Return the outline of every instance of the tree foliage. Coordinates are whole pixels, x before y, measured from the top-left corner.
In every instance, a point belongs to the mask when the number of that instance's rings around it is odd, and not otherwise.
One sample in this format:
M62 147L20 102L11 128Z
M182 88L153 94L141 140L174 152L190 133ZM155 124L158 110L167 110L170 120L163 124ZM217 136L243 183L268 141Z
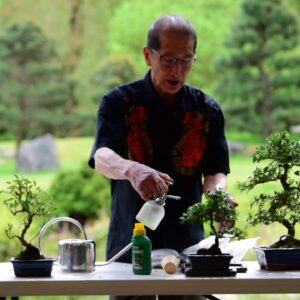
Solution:
M92 98L103 90L99 82L99 91L95 89L90 79L111 54L124 53L132 58L138 67L138 75L143 76L147 68L145 64L141 48L146 44L146 36L148 28L157 17L163 14L176 13L187 17L193 22L199 34L197 54L198 58L189 78L189 83L199 87L210 94L215 81L226 72L213 69L213 62L216 57L226 55L228 48L223 47L223 41L230 31L229 25L238 12L241 0L228 0L192 1L184 2L180 0L168 1L154 0L150 2L145 2L138 0L107 0L87 1L82 0L62 1L45 0L41 1L32 0L20 1L2 0L0 8L0 23L1 31L16 24L31 22L37 25L45 35L55 42L56 50L59 54L59 67L65 70L64 76L69 89L65 91L67 99L65 110L73 112L66 115L63 124L59 123L55 132L61 136L70 135L93 135L97 107ZM231 115L227 118L229 125L234 120L242 125L251 124L251 129L258 132L263 129L250 122L258 115L249 113L242 120ZM299 25L300 8L298 0L283 0L284 6L291 8L298 19L298 29ZM239 96L227 98L227 107L243 102ZM12 128L0 126L0 132L2 139L12 133ZM225 98L227 83L216 98L223 105ZM285 114L297 116L296 110L288 112L279 110L281 120L285 120ZM1 78L1 82L5 87L12 86L5 74ZM13 111L10 117L12 121L20 111ZM43 127L33 126L32 130L37 129L46 133ZM0 105L0 113L8 109ZM290 55L299 56L299 50L295 50L295 53ZM275 123L283 127L283 121ZM286 77L290 77L288 73L284 72ZM71 118L72 115L75 119L75 124ZM53 115L58 115L54 109ZM237 84L232 86L237 89ZM238 107L234 112L239 112ZM45 84L43 88L49 88ZM42 115L41 120L46 119ZM2 95L4 91L1 87ZM241 109L245 110L241 105Z
M256 163L266 162L266 164L262 164L253 171L253 175L248 178L246 182L240 184L241 189L249 191L253 189L258 185L264 184L270 182L275 182L279 185L279 190L268 194L264 193L253 197L251 204L252 208L257 208L257 210L249 214L249 223L253 226L260 224L268 225L275 222L282 224L287 229L287 233L298 246L300 246L300 241L295 241L295 225L300 222L300 141L293 140L289 133L285 131L283 132L275 133L266 139L266 143L258 148L253 156L253 162ZM282 242L274 243L273 247L279 246L282 247Z
M147 42L147 31L155 19L165 14L177 14L182 15L189 19L194 25L198 33L197 61L194 66L188 82L209 91L213 82L218 75L212 68L213 59L224 52L222 45L224 36L228 34L229 27L228 26L230 20L237 12L239 5L239 1L234 0L220 1L216 0L206 1L192 1L184 2L179 0L171 1L152 0L151 2L145 2L137 0L128 0L122 2L116 9L114 14L109 23L110 38L108 41L108 48L111 53L127 53L131 55L139 67L141 77L147 69L142 51Z
M49 189L49 193L53 196L55 203L58 215L63 216L69 216L75 218L83 224L90 219L95 219L99 217L101 212L104 214L109 214L110 206L110 190L107 178L96 173L85 164L77 171L64 171L58 174L53 181Z
M16 140L17 150L24 139L34 137L44 133L55 132L58 127L63 125L67 117L64 113L64 106L68 100L64 83L64 78L57 60L57 56L53 45L42 32L39 27L29 22L12 25L0 36L0 58L1 62L0 71L0 85L1 89L0 102L0 130L14 130Z
M215 243L210 250L215 249L220 255L221 251L219 248L219 238L223 237L226 234L231 234L237 237L242 237L242 232L237 228L226 226L219 226L219 228L216 228L216 222L226 224L234 224L238 217L237 212L233 206L229 203L228 198L228 194L221 189L218 189L214 191L209 191L205 194L205 198L204 202L197 203L189 207L185 213L180 217L181 223L201 224L208 222L211 230L211 234L215 236Z
M106 59L92 77L91 81L93 85L95 91L95 95L93 98L98 105L100 100L103 96L116 87L135 80L137 77L137 68L136 64L130 55L124 54L113 54Z
M218 69L223 74L218 84L218 91L225 96L225 110L229 116L228 122L231 127L237 129L247 129L257 133L262 133L265 138L275 130L289 130L291 126L299 123L300 105L299 91L300 85L300 61L299 26L295 16L281 0L246 0L242 2L241 11L234 24L230 35L225 44L228 54L217 62Z

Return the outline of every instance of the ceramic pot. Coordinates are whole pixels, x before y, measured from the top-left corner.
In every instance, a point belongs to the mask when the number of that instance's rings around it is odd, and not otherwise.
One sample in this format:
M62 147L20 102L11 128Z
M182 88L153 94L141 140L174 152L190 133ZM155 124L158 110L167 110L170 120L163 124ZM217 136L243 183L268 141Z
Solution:
M184 272L186 276L191 277L206 277L210 276L214 277L225 276L235 276L237 272L230 268L230 262L233 256L228 254L214 255L192 254L194 255L188 255L188 261L191 263L186 263Z
M47 259L25 260L21 260L13 258L10 261L12 262L14 271L16 277L47 277L51 276L52 269L53 263L56 259Z
M203 255L193 254L188 256L190 260L192 270L197 270L206 271L204 270L213 271L226 271L229 269L231 258L232 260L233 256L228 254L216 255Z
M288 270L300 270L300 248L280 248L258 247L254 247L253 249L256 255L258 263L262 269L273 271Z

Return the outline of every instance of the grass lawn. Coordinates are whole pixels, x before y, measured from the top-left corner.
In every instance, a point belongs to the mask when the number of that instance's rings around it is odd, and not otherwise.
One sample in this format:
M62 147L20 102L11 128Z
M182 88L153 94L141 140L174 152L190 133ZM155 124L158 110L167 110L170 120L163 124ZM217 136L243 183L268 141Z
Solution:
M87 162L93 143L93 138L65 138L63 139L56 139L56 143L57 151L59 157L60 163L60 170L70 170L77 169L83 162ZM58 171L48 172L26 173L21 173L16 171L15 163L13 159L4 159L0 160L0 188L3 188L4 183L8 180L12 178L14 174L17 174L25 176L29 178L33 178L40 186L46 189L51 183L51 182L56 175ZM0 142L0 148L10 151L14 150L14 142Z
M228 190L238 201L239 220L237 223L238 228L245 229L247 238L260 236L261 238L258 244L265 245L273 242L277 240L281 234L285 233L285 230L276 224L265 226L250 227L247 223L247 216L250 209L250 198L253 192L248 194L239 190L238 186L238 182L246 180L251 173L255 166L253 165L251 156L241 155L231 155L231 172L228 177ZM86 162L89 156L93 142L93 138L66 138L66 139L56 139L57 150L60 161L60 170L77 170L83 162ZM35 179L42 188L47 189L58 172L18 173L16 170L13 158L7 159L0 158L0 190L5 186L5 182L9 180L16 174ZM86 228L88 238L95 240L97 245L97 261L104 260L105 244L106 236L108 228L108 218L102 217L101 219L89 224ZM3 228L10 217L3 207L0 207L0 232L1 236L0 245L0 255L1 253L1 241L4 235ZM300 299L297 295L255 295L255 299ZM253 299L253 295L242 295L238 296L230 295L225 296L219 295L221 299L234 299L247 300ZM0 149L13 150L14 144L11 142L0 142ZM107 297L59 297L56 299L107 299ZM274 190L275 186L269 184L256 189L255 193L267 190ZM49 235L50 244L55 246L61 238L56 236ZM250 250L246 258L250 260L255 260L254 254ZM52 297L21 297L25 299L49 299ZM49 248L50 254L55 256L56 249ZM259 140L255 140L255 144Z
M250 209L249 201L252 194L267 190L272 190L276 187L271 184L267 184L258 188L252 193L241 192L238 187L238 183L247 179L247 178L251 173L255 166L252 162L252 157L249 155L231 155L231 172L228 176L228 190L237 200L239 204L238 210L239 212L239 220L237 223L238 226L246 230L247 237L253 237L260 236L261 238L259 244L267 244L276 240L285 230L275 224L268 226L258 226L254 228L247 226L247 216ZM65 138L56 140L57 151L60 159L60 170L75 170L79 168L81 164L87 161L93 144L93 138ZM35 179L39 186L47 189L56 175L58 171L31 173L18 173L15 168L14 159L10 158L3 161L0 170L0 188L4 187L6 181L12 178L15 173L24 176ZM14 144L11 142L0 142L0 148L8 150L13 150ZM5 215L2 211L2 217L0 223L4 223ZM107 220L101 220L102 228ZM258 139L253 139L254 143L258 142ZM245 140L248 136L242 135ZM237 134L232 134L234 138Z

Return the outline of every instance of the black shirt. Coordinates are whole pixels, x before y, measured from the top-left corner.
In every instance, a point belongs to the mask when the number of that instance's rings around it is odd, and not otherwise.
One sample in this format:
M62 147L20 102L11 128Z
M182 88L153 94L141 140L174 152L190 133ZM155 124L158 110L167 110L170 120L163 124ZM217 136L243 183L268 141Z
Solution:
M179 100L175 106L167 107L153 87L149 71L144 79L116 88L104 97L98 112L98 119L97 134L88 165L94 168L94 153L101 147L108 147L124 158L134 160L166 173L174 180L174 184L168 193L182 197L180 201L168 199L165 206L165 216L155 231L147 229L147 234L152 242L153 249L162 248L171 248L179 251L200 241L203 237L203 229L201 225L180 224L179 218L188 207L201 200L202 192L202 175L212 175L216 173L229 174L229 163L227 143L224 134L224 119L219 104L201 91L188 85L184 85L180 92ZM107 248L107 258L109 259L129 243L131 239L136 216L141 207L145 202L132 187L128 180L111 180L111 187L112 200L111 215ZM121 257L119 261L130 262L130 252Z

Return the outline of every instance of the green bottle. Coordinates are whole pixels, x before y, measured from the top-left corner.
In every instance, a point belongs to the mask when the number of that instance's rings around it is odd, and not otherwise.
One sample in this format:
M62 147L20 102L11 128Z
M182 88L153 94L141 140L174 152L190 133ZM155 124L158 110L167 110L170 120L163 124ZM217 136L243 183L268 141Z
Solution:
M133 231L132 244L132 261L133 273L139 275L147 275L151 274L152 268L151 256L152 246L151 240L146 236L146 231L143 223L135 223L135 227Z

